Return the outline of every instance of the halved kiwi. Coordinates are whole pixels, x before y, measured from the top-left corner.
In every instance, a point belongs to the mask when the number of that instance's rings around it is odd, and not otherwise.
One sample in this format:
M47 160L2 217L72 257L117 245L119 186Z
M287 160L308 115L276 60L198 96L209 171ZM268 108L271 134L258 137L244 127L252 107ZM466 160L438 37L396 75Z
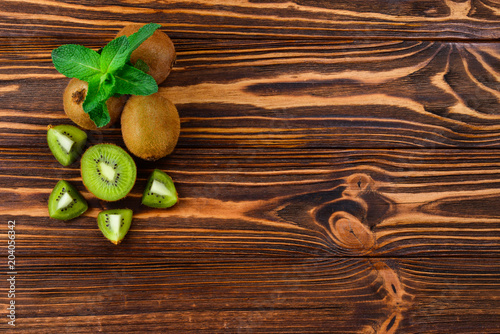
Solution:
M164 172L158 169L155 169L150 176L147 183L146 188L143 194L142 200L142 204L152 207L157 208L167 208L172 206L177 203L178 199L178 195L176 190L172 179Z
M87 140L87 134L77 127L70 125L61 125L53 126L49 125L47 133L47 142L50 149L56 159L64 166L68 166L78 159L82 152Z
M97 220L99 228L105 237L113 243L118 244L123 240L129 229L132 221L133 211L129 209L113 209L109 210L103 211L98 214Z
M135 163L132 157L122 148L113 144L98 144L89 148L83 155L81 159L81 173L83 182L87 189L98 198L107 201L116 201L126 196L134 186L136 178L137 171Z
M64 180L60 180L56 185L49 196L48 205L49 217L61 220L67 220L75 218L81 215L88 209L88 205L86 201L76 188L68 182Z

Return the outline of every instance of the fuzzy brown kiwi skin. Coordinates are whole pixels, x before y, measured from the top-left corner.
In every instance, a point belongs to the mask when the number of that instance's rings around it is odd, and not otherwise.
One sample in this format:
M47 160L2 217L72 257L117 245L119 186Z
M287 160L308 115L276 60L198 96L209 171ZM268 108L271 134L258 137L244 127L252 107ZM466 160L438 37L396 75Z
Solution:
M167 77L171 71L176 59L176 54L174 45L169 36L160 30L156 30L151 37L150 37L145 41L135 50L133 52L130 59L133 65L139 59L143 60L148 65L149 69L148 73L154 78L158 85L162 83ZM115 37L119 37L124 35L129 36L139 30L144 25L140 24L130 24L121 29Z
M180 120L178 112L174 104L167 98L158 93L147 96L131 96L125 106L121 116L121 129L124 142L130 152L139 158L150 161L155 161L168 155L173 151L177 143L180 133Z
M89 130L94 130L98 129L94 122L90 118L88 114L83 111L83 103L87 93L88 83L79 79L73 78L69 82L63 94L63 104L66 115L75 123L82 128ZM105 126L100 129L107 128L113 125L120 117L122 111L127 99L126 95L119 97L110 97L106 103L110 117L110 122Z

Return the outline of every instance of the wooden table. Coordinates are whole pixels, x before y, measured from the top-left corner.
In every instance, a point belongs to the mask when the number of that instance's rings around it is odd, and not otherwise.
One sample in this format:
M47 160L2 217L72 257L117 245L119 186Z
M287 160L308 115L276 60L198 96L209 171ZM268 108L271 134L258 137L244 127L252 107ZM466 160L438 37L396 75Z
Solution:
M28 333L446 333L500 333L500 4L497 0L438 0L241 1L107 1L2 0L0 4L0 181L1 329L10 329L7 306L15 302L15 331ZM82 185L78 162L63 168L51 154L46 143L47 124L71 124L62 110L62 92L68 81L53 68L49 52L62 44L80 44L96 49L106 44L127 22L158 22L175 43L178 59L164 86L181 114L181 135L175 153L155 163L138 160L138 181L128 198L119 203L97 201ZM48 218L47 196L59 178L73 182L88 200L90 208L83 216L68 222ZM145 179L155 167L166 171L175 180L181 201L172 209L156 210L139 205ZM125 205L135 210L134 222L124 242L115 247L97 229L96 216L102 209ZM123 146L119 126L104 131L88 131L90 145L107 141ZM15 274L7 267L9 221L15 221ZM8 294L13 285L16 297Z

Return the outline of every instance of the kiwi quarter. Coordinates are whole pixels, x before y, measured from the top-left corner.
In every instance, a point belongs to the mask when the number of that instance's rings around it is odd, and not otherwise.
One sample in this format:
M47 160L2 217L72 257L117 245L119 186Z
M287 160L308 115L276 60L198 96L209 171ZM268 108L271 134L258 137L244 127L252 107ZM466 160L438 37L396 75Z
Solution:
M49 125L47 133L47 142L50 149L54 156L63 166L67 166L76 161L83 151L85 145L87 140L87 134L77 127L70 125L61 125L53 126Z
M121 129L124 142L130 152L136 156L145 160L155 161L171 153L174 149L177 143L180 132L180 120L179 115L175 106L171 101L158 93L147 96L131 96L127 102L122 113L121 120Z
M95 130L97 127L88 114L83 109L83 105L88 89L88 83L73 77L69 82L63 94L63 105L66 115L75 123L81 127L88 130ZM110 122L102 128L110 127L112 125L119 119L127 98L128 97L124 95L120 97L115 97L113 96L108 99L106 103L110 117Z
M101 231L106 238L115 244L119 244L123 239L127 233L131 225L133 213L133 211L129 209L113 209L100 212L97 218L98 226Z
M84 213L88 208L87 202L74 186L65 180L60 180L56 185L49 196L48 205L49 217L61 220L67 220L75 218Z
M167 77L171 71L176 58L176 54L174 45L168 35L158 29L154 33L135 50L134 50L131 55L130 59L133 65L140 59L146 63L149 68L147 72L149 74L154 78L157 84L161 84ZM119 37L124 35L129 36L139 30L144 25L138 24L130 24L121 29L115 37Z
M147 182L145 190L142 197L142 204L152 207L157 208L167 208L172 206L177 203L178 199L178 195L175 186L171 177L164 172L156 168L151 174Z
M81 170L82 180L87 189L98 198L107 201L116 201L126 196L134 186L136 178L137 171L135 163L133 159L125 150L118 146L113 144L98 144L89 148L83 155L81 159Z

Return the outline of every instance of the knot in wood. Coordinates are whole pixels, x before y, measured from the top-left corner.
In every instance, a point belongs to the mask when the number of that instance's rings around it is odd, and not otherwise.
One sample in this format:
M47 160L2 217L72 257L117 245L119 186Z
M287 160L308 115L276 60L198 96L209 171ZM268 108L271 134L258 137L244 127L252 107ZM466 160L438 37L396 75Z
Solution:
M336 212L329 218L329 224L331 231L339 245L345 248L355 251L364 253L372 249L375 244L375 236L358 218L346 212Z
M373 179L369 175L362 173L356 173L346 178L346 188L343 195L350 197L358 197L363 194L367 192L375 190L375 183Z

